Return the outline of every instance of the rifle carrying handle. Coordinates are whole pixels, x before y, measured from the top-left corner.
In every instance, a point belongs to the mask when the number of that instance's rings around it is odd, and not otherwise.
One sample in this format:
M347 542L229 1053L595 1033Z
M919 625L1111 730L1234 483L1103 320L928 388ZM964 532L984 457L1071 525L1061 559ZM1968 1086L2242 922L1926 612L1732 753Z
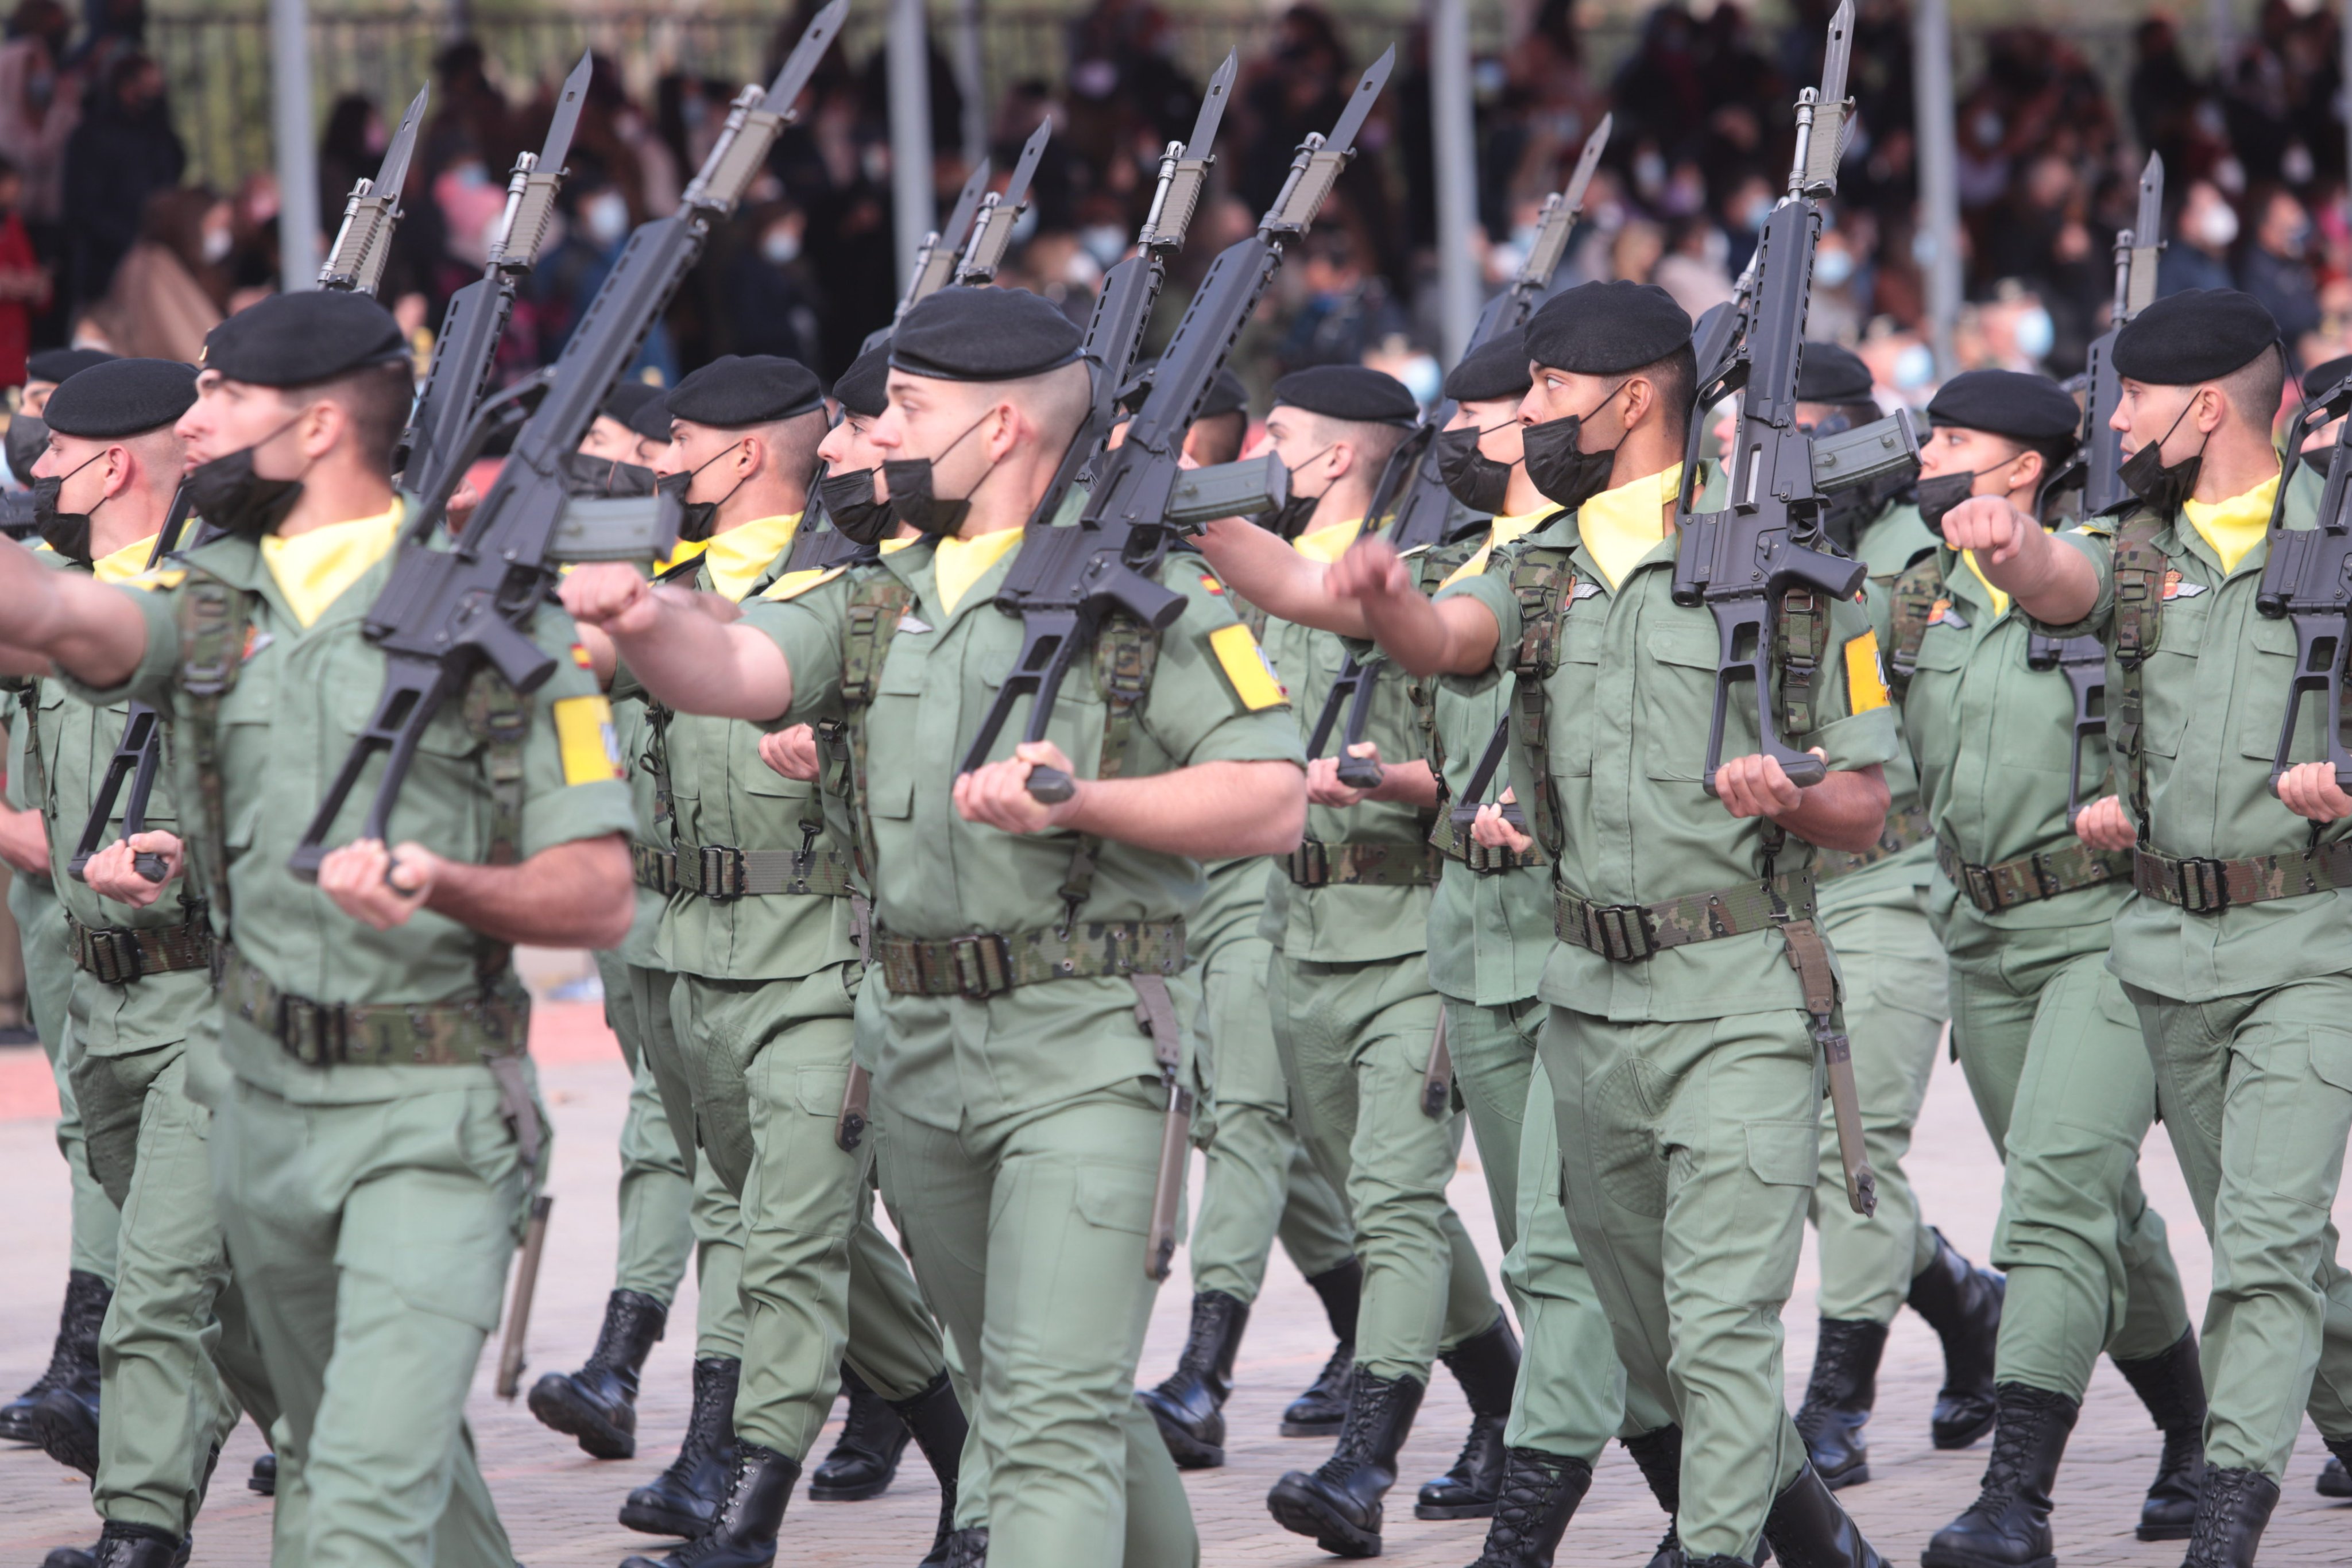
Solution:
M1027 789L1033 799L1044 804L1055 805L1068 801L1075 794L1075 781L1061 769L1041 765L1033 767L1027 779Z

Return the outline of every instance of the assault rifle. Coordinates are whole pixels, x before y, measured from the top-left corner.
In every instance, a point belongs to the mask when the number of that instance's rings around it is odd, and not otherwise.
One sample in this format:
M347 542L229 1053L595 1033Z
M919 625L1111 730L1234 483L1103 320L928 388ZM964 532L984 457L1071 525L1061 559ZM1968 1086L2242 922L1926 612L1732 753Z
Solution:
M421 119L429 93L429 85L420 89L405 111L376 176L357 181L349 197L339 231L315 281L318 288L375 293L388 256L392 235L404 213L399 204Z
M1485 305L1465 353L1523 327L1549 286L1581 213L1585 193L1609 138L1614 116L1605 116L1585 143L1566 190L1547 196L1538 216L1536 235L1512 285ZM1400 553L1437 544L1445 538L1454 498L1426 456L1435 438L1454 420L1458 403L1447 398L1437 404L1389 458L1368 511ZM1379 762L1354 755L1353 747L1364 739L1374 685L1385 660L1376 653L1364 660L1347 655L1313 727L1307 751L1309 759L1320 757L1345 704L1346 716L1337 772L1340 782L1360 790L1378 787L1385 771Z
M537 689L557 667L528 632L564 559L644 559L659 554L677 517L675 498L573 500L564 465L664 305L698 257L711 225L734 212L841 25L848 0L833 0L814 18L767 90L750 85L739 94L717 141L672 215L643 225L634 233L553 366L485 402L460 453L477 449L494 422L517 422L526 402L535 404L515 437L510 456L453 546L436 543L461 461L453 458L404 530L389 580L363 623L363 633L385 653L384 691L289 863L297 876L313 881L337 819L372 757L385 753L382 775L360 831L362 836L390 841L389 816L426 724L486 666L520 693Z
M2306 697L2323 694L2325 712L2320 736L2339 788L2352 788L2352 756L2344 740L2344 678L2347 647L2352 647L2352 462L2346 457L2352 435L2352 376L2305 403L2289 428L2286 451L2267 538L2269 549L2257 592L2257 610L2267 618L2290 620L2296 634L2297 651L2269 786L2275 794L2279 779L2289 768L2297 726ZM2308 530L2285 528L2283 516L2303 444L2332 419L2345 419L2333 448L2315 527Z
M564 162L590 81L592 60L586 53L563 83L541 152L519 153L509 182L506 204L480 278L457 290L446 308L429 371L401 445L405 456L400 485L415 495L431 495L440 476L438 469L456 448L488 382L521 282L535 264L565 171Z
M2111 328L2090 344L2087 358L2087 388L2081 437L2085 470L2082 514L2085 518L2118 512L2135 500L2119 476L2122 464L2121 435L2107 424L2119 399L2118 379L2113 368L2112 354L2118 330L2155 298L2165 172L2160 154L2151 152L2140 181L2135 226L2118 231L2115 240L2115 289Z
M0 535L17 540L28 539L38 530L31 490L11 490L0 493Z
M2102 640L2087 635L2063 639L2034 632L2029 637L2027 658L2029 667L2039 671L2058 670L2069 683L2074 704L2067 820L2072 824L2086 803L2083 798L2084 753L2092 739L2105 740L2107 725L2104 708L2107 654Z

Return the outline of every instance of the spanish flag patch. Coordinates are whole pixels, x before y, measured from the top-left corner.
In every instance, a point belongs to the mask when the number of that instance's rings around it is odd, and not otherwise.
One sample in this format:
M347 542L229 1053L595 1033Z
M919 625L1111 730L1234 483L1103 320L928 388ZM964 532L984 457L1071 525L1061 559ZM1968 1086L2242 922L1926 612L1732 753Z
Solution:
M626 779L608 699L601 695L560 698L551 705L565 785L572 786Z
M1851 714L1858 715L1888 706L1891 697L1880 665L1879 650L1874 631L1866 631L1843 644Z
M583 669L593 668L593 663L590 653L583 643L576 641L570 645L570 655L576 665Z
M1286 705L1288 695L1248 627L1237 622L1218 628L1210 633L1207 641L1235 695L1246 711L1255 712Z

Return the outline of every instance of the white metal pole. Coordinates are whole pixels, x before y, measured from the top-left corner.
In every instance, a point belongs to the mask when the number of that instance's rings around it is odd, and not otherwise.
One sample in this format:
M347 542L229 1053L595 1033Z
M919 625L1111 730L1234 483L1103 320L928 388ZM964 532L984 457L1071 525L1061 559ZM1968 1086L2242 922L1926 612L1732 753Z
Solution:
M911 275L922 240L937 221L937 205L933 191L932 148L925 0L891 0L887 37L887 67L893 183L893 209L898 275L902 279Z
M1467 0L1433 0L1430 39L1435 230L1442 341L1446 365L1455 363L1468 349L1479 308L1479 282L1469 237L1476 217L1476 170Z
M1929 243L1926 281L1930 338L1939 378L1958 371L1954 336L1962 294L1961 252L1955 138L1956 134L1950 24L1947 0L1919 0L1915 12L1915 97L1918 146L1919 199L1917 219Z
M289 291L314 288L319 263L320 219L314 122L311 109L311 78L305 0L269 0L269 21L272 64L273 131L278 186L281 287Z
M989 108L983 68L982 0L958 0L956 40L960 82L963 97L961 125L962 151L966 165L975 165L986 152Z

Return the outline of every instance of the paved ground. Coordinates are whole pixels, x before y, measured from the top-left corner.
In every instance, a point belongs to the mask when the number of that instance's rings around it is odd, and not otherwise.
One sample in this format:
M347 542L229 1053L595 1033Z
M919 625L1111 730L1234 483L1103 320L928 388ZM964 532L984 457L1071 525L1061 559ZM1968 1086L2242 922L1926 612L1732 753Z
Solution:
M491 1357L485 1357L471 1413L488 1474L521 1558L534 1568L607 1568L645 1542L610 1522L623 1492L658 1471L683 1427L691 1335L674 1332L649 1364L638 1460L593 1462L490 1394ZM612 1270L616 1134L626 1079L591 1008L544 1009L540 1059L557 1127L554 1228L530 1348L535 1371L575 1364L590 1344ZM1315 1564L1331 1561L1270 1523L1262 1497L1282 1470L1319 1461L1320 1446L1275 1437L1278 1408L1314 1375L1329 1345L1316 1301L1286 1262L1277 1261L1241 1354L1228 1467L1189 1479L1207 1564ZM0 1159L11 1197L0 1212L0 1255L12 1260L0 1306L0 1389L22 1386L45 1364L64 1269L66 1198L29 1053L9 1052L0 1070ZM1842 1494L1892 1563L1914 1563L1928 1535L1972 1497L1984 1453L1937 1454L1927 1441L1927 1413L1940 1370L1934 1337L1906 1312L1891 1337L1872 1435L1874 1482ZM2121 1379L2103 1363L2059 1482L2060 1554L2069 1563L2178 1564L2179 1545L2140 1545L2130 1537L2140 1492L2153 1469L2157 1438ZM1946 1065L1931 1092L1912 1168L1933 1218L1971 1257L1984 1257L1995 1217L2000 1174L1958 1073ZM912 1454L897 1487L866 1504L795 1504L785 1524L783 1563L909 1566L927 1547L937 1502L930 1479ZM82 1483L32 1449L0 1449L0 1568L37 1563L47 1547L94 1535ZM1458 1390L1441 1374L1406 1456L1405 1507L1391 1509L1389 1561L1456 1568L1476 1556L1483 1524L1411 1521L1409 1486L1449 1464L1466 1416ZM1628 1458L1612 1448L1570 1534L1561 1562L1643 1563L1663 1523ZM2327 1505L2311 1490L2323 1454L2308 1426L2262 1554L2266 1563L2352 1561L2352 1510ZM266 1563L268 1506L239 1485L260 1443L249 1425L232 1440L194 1555L197 1565ZM2169 1220L2184 1277L2200 1298L2210 1272L2206 1247L2161 1136L2144 1165L2150 1197ZM1790 1398L1796 1403L1811 1353L1813 1264L1810 1248L1788 1315ZM1149 1378L1165 1375L1183 1337L1188 1297L1175 1286L1161 1294L1144 1362ZM1482 1182L1467 1158L1452 1194L1495 1262ZM690 1284L675 1321L691 1323Z

